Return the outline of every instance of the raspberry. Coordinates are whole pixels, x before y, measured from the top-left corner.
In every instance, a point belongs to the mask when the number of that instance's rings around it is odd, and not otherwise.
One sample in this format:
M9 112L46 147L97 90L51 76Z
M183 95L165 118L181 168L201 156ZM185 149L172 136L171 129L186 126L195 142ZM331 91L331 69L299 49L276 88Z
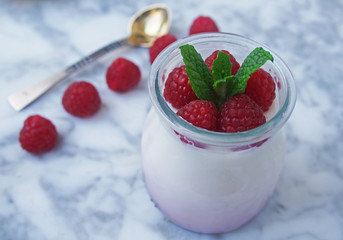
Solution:
M220 50L223 52L230 55L230 61L232 64L231 74L234 75L235 75L240 67L240 65L236 60L229 52L225 50ZM215 50L210 56L205 59L205 62L210 69L212 68L213 61L216 59L218 54L219 50Z
M189 31L189 35L196 34L196 33L213 32L219 32L219 29L213 19L209 17L205 16L198 16L193 22L191 26Z
M65 91L62 99L62 103L65 110L69 113L75 116L83 118L89 117L93 115L100 109L101 105L101 100L98 92L96 88L90 83L83 81L78 81L80 82L75 82L69 85L69 87Z
M177 115L178 115L187 121L195 126L209 130L214 131L216 131L217 127L217 117L218 113L215 104L209 101L203 100L194 100L178 110Z
M166 81L163 95L167 102L168 101L174 108L178 109L190 102L197 99L197 97L192 89L192 88L189 82L189 79L185 70L185 65L184 65L180 67L177 67L170 72Z
M19 141L23 149L31 153L37 154L46 152L52 149L56 145L58 137L57 131L55 127L51 121L39 115L31 115L24 121L24 125L20 132L19 137Z
M178 39L174 36L170 34L166 34L166 35L160 37L156 39L152 46L149 49L150 62L153 63L153 62L160 52L166 47L177 40Z
M265 117L261 108L248 96L244 94L238 94L226 101L223 106L219 114L218 121L219 131L226 132L237 132L246 131L257 127L265 123L266 121Z
M109 88L114 91L121 92L127 92L138 84L141 78L141 73L139 67L134 63L124 58L117 58L109 67L107 70L106 75L106 81Z
M276 89L275 83L271 75L267 72L260 68L254 73L252 74L251 75L247 83L247 86L245 90L245 94L246 94L252 99L260 106L262 107L263 111L267 111L272 104L275 98L275 87Z

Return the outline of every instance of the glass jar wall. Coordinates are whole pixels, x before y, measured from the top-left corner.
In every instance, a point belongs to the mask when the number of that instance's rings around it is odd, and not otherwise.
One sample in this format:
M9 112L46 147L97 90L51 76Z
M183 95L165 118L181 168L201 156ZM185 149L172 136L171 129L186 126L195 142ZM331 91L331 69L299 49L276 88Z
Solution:
M209 33L194 35L178 41L167 47L155 60L152 66L149 82L149 90L153 105L147 117L142 137L142 165L146 186L152 199L158 207L169 220L182 227L193 231L205 233L217 233L230 231L239 227L250 220L260 212L267 202L274 190L284 163L285 149L285 139L281 129L290 116L295 104L295 86L293 78L285 63L273 51L259 43L238 35L223 33ZM246 132L234 133L224 133L209 131L193 126L176 115L175 111L163 98L164 81L173 69L184 64L178 47L185 44L192 44L204 59L216 50L228 50L240 64L248 54L256 47L262 46L266 50L271 52L274 57L274 62L267 62L262 68L271 74L276 84L276 98L271 108L266 114L267 121L264 125Z

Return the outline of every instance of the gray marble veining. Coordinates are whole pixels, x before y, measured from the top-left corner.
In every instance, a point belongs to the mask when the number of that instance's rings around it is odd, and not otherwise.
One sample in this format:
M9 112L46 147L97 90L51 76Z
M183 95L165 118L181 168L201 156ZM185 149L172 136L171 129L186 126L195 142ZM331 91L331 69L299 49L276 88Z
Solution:
M167 221L150 200L145 188L140 167L140 139L144 120L151 105L146 85L150 67L147 49L124 48L115 52L92 67L70 77L29 107L18 113L11 108L6 99L8 95L55 73L107 43L127 36L126 26L130 16L140 8L155 2L150 0L138 1L90 1L45 1L5 0L0 3L0 167L0 240L62 240L155 239L191 239L318 240L338 240L343 239L343 117L343 13L343 2L339 0L322 1L318 0L243 1L223 0L205 1L165 1L173 13L171 33L180 38L186 36L192 20L199 15L208 15L215 19L221 31L244 35L267 45L281 56L288 64L293 73L298 89L297 105L289 122L285 127L288 145L286 165L274 195L263 211L248 224L231 233L216 235L201 235L184 230ZM29 154L22 150L18 141L18 135L24 120L30 115L38 113L54 121L59 133L59 141L57 147L49 153L37 156ZM61 104L62 94L70 82L83 79L92 82L99 90L103 104L100 112L90 119L78 119L66 113ZM125 94L117 94L108 89L105 82L106 69L117 56L124 56L134 61L142 70L142 82L132 91Z

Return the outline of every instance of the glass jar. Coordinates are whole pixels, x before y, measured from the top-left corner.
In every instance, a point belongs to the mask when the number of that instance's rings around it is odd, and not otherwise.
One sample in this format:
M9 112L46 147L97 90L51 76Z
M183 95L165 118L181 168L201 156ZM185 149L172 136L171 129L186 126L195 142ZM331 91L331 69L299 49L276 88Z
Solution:
M203 233L216 233L227 232L237 228L250 220L260 212L273 193L284 163L285 149L285 139L281 129L291 115L295 104L296 92L294 80L290 71L286 65L277 54L264 45L239 35L224 33L207 33L194 35L177 41L167 47L153 63L149 80L149 92L153 106L147 117L142 136L142 164L145 183L152 200L168 220L186 229ZM262 68L271 74L276 84L276 98L271 108L266 114L267 122L259 127L245 132L233 133L225 133L209 131L193 126L176 115L175 110L167 103L163 97L164 82L174 68L184 64L178 47L185 44L190 44L194 46L204 59L216 50L228 50L237 60L241 64L245 57L255 48L261 46L272 54L275 62L268 61Z

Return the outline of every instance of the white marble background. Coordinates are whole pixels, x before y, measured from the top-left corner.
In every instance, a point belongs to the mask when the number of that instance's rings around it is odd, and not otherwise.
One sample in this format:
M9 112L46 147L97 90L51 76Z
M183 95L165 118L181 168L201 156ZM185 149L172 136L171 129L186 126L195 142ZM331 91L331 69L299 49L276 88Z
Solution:
M0 219L0 240L7 240L125 240L140 239L159 240L224 239L285 240L343 240L343 96L343 0L307 0L211 1L199 0L187 1L175 0L165 1L173 12L172 34L184 38L193 19L199 15L209 15L215 19L221 31L238 33L264 43L276 51L289 65L297 82L298 100L293 114L286 127L288 146L286 165L275 193L268 205L255 219L243 227L231 233L216 235L202 235L186 231L165 220L151 202L144 186L140 165L140 140L143 123L150 105L146 84L150 66L147 49L122 48L92 67L68 79L25 110L16 113L6 101L8 95L49 76L110 41L127 36L126 25L130 16L140 8L155 2L151 0L136 1L132 0L77 1L1 0L0 5ZM55 122L60 135L58 146L52 152L38 156L32 155L21 149L17 138L24 120L30 115L39 113ZM61 104L61 97L66 87L73 81L83 79L92 82L100 91L103 105L99 113L90 119L78 119L66 113ZM117 94L107 89L104 76L107 66L118 56L125 56L137 63L142 71L143 78L138 87L127 94Z

